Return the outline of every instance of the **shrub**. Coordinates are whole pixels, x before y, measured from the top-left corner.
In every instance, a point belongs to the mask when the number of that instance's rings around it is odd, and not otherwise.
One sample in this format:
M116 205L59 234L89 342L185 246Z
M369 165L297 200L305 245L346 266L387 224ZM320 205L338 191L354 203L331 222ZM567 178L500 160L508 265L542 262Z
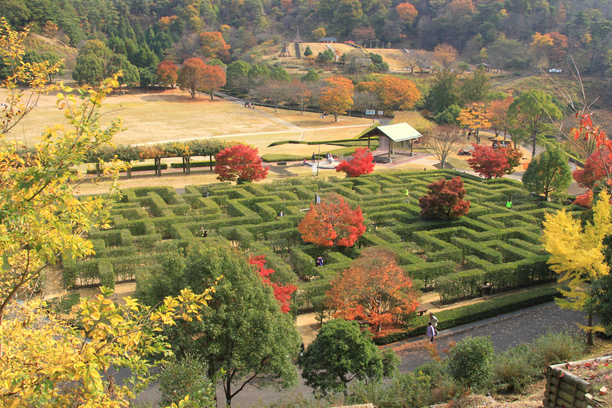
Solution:
M494 353L494 347L489 337L467 337L450 350L446 359L451 376L459 383L468 387L477 389L487 383L492 373Z
M160 406L168 406L172 404L176 404L186 396L189 395L189 400L185 407L211 408L216 406L215 397L215 383L211 381L206 377L207 367L205 363L193 356L188 355L178 362L170 362L163 365L159 380L159 386L161 394Z
M507 350L496 357L495 364L493 369L492 380L495 386L498 391L516 392L520 392L536 378L541 375L541 370L535 367L531 358L531 349L526 345L522 345Z
M421 407L428 406L432 403L431 392L431 378L421 372L412 372L405 374L397 374L388 382L359 382L352 386L350 390L350 396L347 397L347 403L358 404L372 403L379 408L412 407Z
M568 333L549 333L533 341L531 348L532 351L530 359L535 366L543 370L549 365L573 360L583 355L586 349L586 344L584 340Z

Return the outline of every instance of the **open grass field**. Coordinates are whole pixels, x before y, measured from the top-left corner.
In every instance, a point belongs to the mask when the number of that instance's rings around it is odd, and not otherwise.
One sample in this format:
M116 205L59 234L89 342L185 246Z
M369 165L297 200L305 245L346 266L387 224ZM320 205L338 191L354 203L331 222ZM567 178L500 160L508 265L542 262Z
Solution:
M225 140L235 140L249 143L260 149L260 154L273 153L277 150L267 151L268 145L275 141L286 140L319 141L353 137L372 124L372 119L343 117L336 123L331 115L321 119L319 114L306 112L302 115L294 111L280 110L276 113L270 108L245 109L243 105L216 98L211 101L207 94L191 99L188 94L176 89L161 92L116 94L105 100L103 120L109 121L112 117L121 116L126 129L115 137L115 144L133 144L160 143L207 138L221 138ZM53 95L42 96L37 110L33 112L16 127L9 137L31 146L35 143L45 126L65 122L62 113L55 104L57 98ZM292 153L310 155L311 147L305 146L302 152L298 152L294 146Z

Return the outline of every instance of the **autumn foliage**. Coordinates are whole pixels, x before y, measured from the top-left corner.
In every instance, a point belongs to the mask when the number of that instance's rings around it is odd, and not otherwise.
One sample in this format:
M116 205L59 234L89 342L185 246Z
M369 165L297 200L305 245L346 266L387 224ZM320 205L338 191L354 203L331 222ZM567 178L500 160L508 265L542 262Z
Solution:
M297 286L290 284L284 285L280 285L270 280L269 276L275 272L273 269L268 269L264 266L266 262L264 254L259 256L254 256L249 259L250 264L255 266L257 272L261 277L264 284L273 288L274 296L278 302L283 313L289 312L290 306L291 294L297 290Z
M164 86L170 85L172 86L176 83L178 76L177 72L178 68L173 62L168 60L163 60L158 66L156 70L156 74L158 78L159 83L164 84Z
M249 182L264 179L267 175L269 167L262 167L262 161L258 153L258 149L242 144L238 144L227 148L218 153L216 157L215 173L217 174L220 181L226 181Z
M222 67L217 65L206 65L203 70L202 75L202 79L201 90L210 94L211 99L215 98L214 97L214 93L224 86L226 83L226 74Z
M585 162L583 169L577 169L572 173L575 180L582 186L591 189L596 185L596 183L606 178L612 170L612 151L607 147L600 150L596 150Z
M394 254L385 248L377 247L371 247L364 250L359 258L346 270L332 282L331 289L327 292L329 306L336 310L334 317L339 317L349 320L364 320L375 328L379 333L382 329L382 325L392 323L394 316L411 313L419 306L419 297L412 287L412 282L397 263Z
M400 4L396 6L396 11L401 20L407 24L412 25L418 15L418 11L416 9L412 4L406 2Z
M221 32L204 32L200 34L201 51L204 55L209 58L217 58L226 63L230 62L229 61L229 55L230 47L224 40Z
M187 90L193 99L197 91L201 90L204 79L203 75L207 65L199 58L192 58L184 62L183 67L179 70L178 77L178 82L180 90Z
M462 179L458 176L450 180L442 179L427 186L428 190L428 194L419 198L419 205L421 209L421 216L438 218L448 220L461 217L465 215L469 212L470 202L463 199L467 193L464 188Z
M522 154L520 150L509 148L494 148L490 146L478 145L473 144L474 150L470 159L468 159L468 163L475 172L487 179L501 177L505 174L512 173L514 168L519 165Z
M375 166L372 153L366 148L356 148L355 152L350 160L341 162L340 164L335 167L337 172L343 171L350 177L357 177L363 174L368 174L373 171Z
M346 113L353 105L353 99L352 99L354 88L352 81L346 78L337 76L325 79L326 85L320 90L319 101L320 108L331 114L333 114L336 122L338 121L338 115Z
M298 225L298 230L302 235L302 239L307 242L322 246L335 246L333 245L348 247L352 246L361 235L365 232L366 228L363 222L364 218L360 206L353 210L339 194L333 193L324 198L320 204L311 204L310 209L304 218Z

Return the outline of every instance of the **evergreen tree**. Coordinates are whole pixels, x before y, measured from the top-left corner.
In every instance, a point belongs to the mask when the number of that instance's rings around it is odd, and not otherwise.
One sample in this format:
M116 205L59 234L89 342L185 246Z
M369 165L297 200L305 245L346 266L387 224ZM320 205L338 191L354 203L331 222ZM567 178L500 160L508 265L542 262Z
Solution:
M297 381L297 373L291 359L298 355L301 341L290 316L282 312L271 287L266 285L245 256L228 245L226 241L208 241L205 246L201 243L192 243L187 249L187 256L183 261L180 254L162 259L161 270L150 276L139 286L137 295L148 304L155 304L183 287L190 287L195 293L201 293L210 285L217 287L208 308L200 312L200 319L174 327L166 333L169 342L180 355L191 355L202 360L208 367L208 378L213 378L223 370L221 377L227 406L231 406L231 399L242 390L243 385L256 381L258 387L272 385L283 388L295 385Z
M456 74L449 71L441 71L437 73L426 100L426 106L432 111L437 113L442 112L452 105L459 105L460 96L459 95L459 88Z
M554 146L549 144L545 151L532 160L522 178L525 188L538 194L544 194L546 200L548 200L549 194L553 192L567 191L572 181L572 173L568 163L568 157L560 146Z

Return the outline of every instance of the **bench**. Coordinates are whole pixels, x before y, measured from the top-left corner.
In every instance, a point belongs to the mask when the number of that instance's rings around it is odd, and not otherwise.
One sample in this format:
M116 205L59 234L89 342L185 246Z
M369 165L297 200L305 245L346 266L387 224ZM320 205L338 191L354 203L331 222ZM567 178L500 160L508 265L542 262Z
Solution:
M416 311L416 313L420 316L424 316L422 315L428 311L428 309L424 308L418 308Z
M282 166L287 165L287 162L277 162L278 167L279 166Z

